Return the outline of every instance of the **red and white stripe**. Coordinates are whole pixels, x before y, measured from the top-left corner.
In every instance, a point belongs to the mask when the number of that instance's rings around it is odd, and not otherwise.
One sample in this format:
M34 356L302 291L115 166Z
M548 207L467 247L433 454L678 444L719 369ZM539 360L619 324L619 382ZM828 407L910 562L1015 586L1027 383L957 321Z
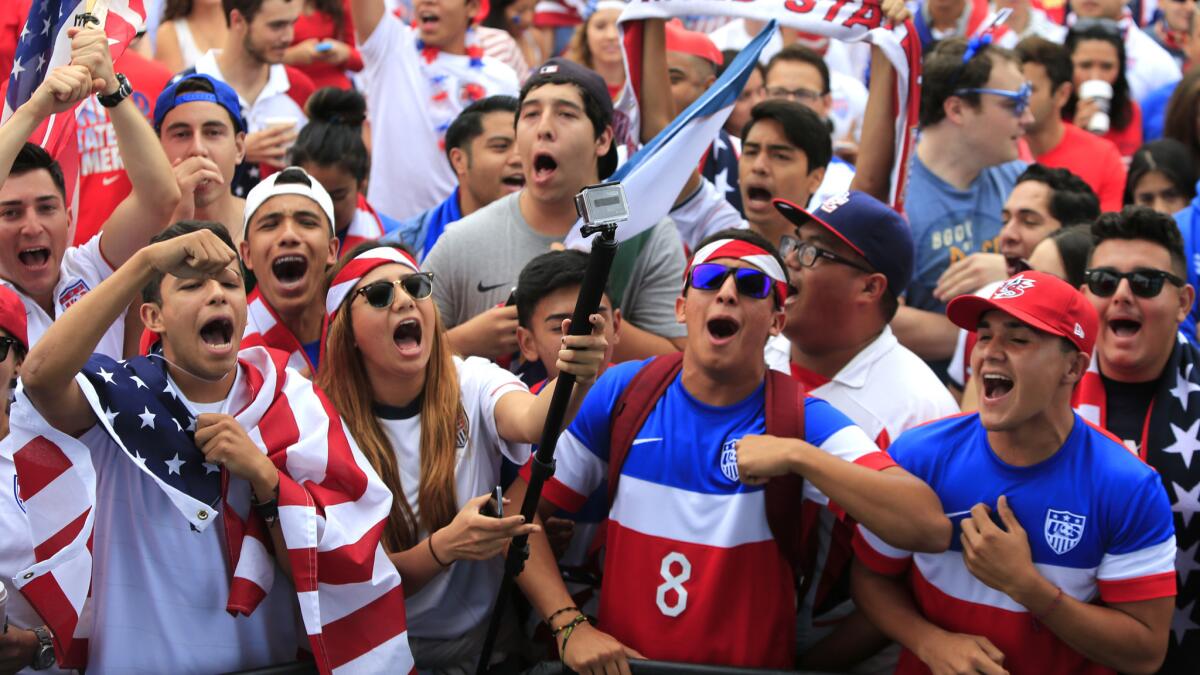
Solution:
M251 403L236 417L255 443L280 469L279 512L302 619L320 673L412 672L401 581L379 540L393 497L374 473L329 402L309 380L286 368L281 355L262 348L249 348L238 356L252 391ZM69 668L86 667L90 623L88 607L92 574L91 539L96 508L96 476L89 449L82 442L52 428L22 396L13 411L12 432L22 497L28 506L36 563L16 577L18 587L54 631L59 665ZM232 613L252 614L272 584L277 568L269 553L267 527L243 502L224 504L225 533L234 571L227 608ZM76 377L101 421L105 415L85 377ZM182 514L191 519L196 510Z
M729 258L741 260L754 266L768 275L775 283L779 301L781 302L788 297L788 286L787 277L782 267L773 255L764 249L750 242L738 239L721 239L712 242L697 250L688 269L688 273L697 265L716 259Z
M247 299L247 323L241 343L241 349L260 346L282 351L288 355L287 366L315 376L317 369L311 362L303 346L290 330L282 321L257 287ZM323 337L327 326L322 327Z
M386 264L400 264L410 268L415 272L420 272L419 266L415 259L400 249L390 246L381 246L364 252L342 267L331 284L326 298L326 314L330 321L362 278L376 268Z
M352 250L356 246L364 242L376 240L385 234L382 222L363 194L359 193L355 216L346 231L342 235L340 242L340 250L344 252Z

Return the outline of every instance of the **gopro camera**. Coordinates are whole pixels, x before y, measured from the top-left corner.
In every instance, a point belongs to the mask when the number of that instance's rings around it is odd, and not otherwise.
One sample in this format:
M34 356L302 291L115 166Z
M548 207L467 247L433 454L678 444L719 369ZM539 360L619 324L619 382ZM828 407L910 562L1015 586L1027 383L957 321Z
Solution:
M627 221L629 217L629 210L625 194L620 183L611 182L585 187L575 198L577 212L585 224L595 226L607 226Z

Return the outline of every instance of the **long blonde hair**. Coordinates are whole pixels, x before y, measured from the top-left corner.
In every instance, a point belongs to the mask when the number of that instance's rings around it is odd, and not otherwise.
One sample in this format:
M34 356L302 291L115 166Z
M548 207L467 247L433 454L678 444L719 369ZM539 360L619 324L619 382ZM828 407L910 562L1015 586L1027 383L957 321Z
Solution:
M383 544L389 552L403 551L418 543L418 529L432 533L450 522L458 511L455 484L456 451L460 427L466 432L466 421L452 349L435 303L430 357L425 369L420 416L420 479L418 496L419 526L404 494L395 453L373 410L372 387L354 337L349 306L357 295L351 294L329 325L325 354L320 363L317 382L343 418L351 434L376 472L395 496L383 536ZM330 281L350 261L365 251L387 245L368 242L358 246L343 257L330 273Z

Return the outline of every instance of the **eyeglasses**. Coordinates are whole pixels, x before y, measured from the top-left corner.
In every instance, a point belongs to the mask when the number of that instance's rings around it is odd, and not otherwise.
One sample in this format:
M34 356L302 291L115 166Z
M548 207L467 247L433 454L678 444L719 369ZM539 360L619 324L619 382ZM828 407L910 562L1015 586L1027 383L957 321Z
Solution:
M962 96L972 94L989 94L999 96L1009 100L1013 101L1012 113L1019 118L1028 107L1032 89L1028 82L1023 84L1019 90L1015 91L1005 90L990 88L965 88L954 90L955 96Z
M813 244L801 241L789 235L784 235L781 239L781 243L779 251L781 256L786 259L795 251L798 255L798 259L801 266L806 267L812 267L818 259L822 258L854 268L869 274L875 272L859 264L854 261L832 252L818 247Z
M816 102L824 95L820 92L805 88L791 89L780 87L771 87L766 89L767 97L773 99L788 99L798 101L803 101Z
M739 294L758 299L763 299L769 296L772 291L774 280L764 272L751 268L728 267L717 263L702 263L694 266L691 271L690 284L692 288L708 291L715 291L721 288L730 274L734 275L736 288Z
M10 349L14 348L19 355L23 349L21 342L15 338L11 337L0 337L0 363L8 358Z
M407 294L415 300L421 300L430 297L433 287L433 272L423 272L409 275L395 281L378 281L367 285L355 291L355 296L360 295L364 296L368 304L376 308L387 308L393 303L396 285L402 287Z
M1070 29L1072 33L1092 32L1093 31L1106 34L1113 36L1122 36L1123 32L1120 23L1111 19L1099 17L1083 17L1075 20Z
M1127 279L1132 293L1136 296L1143 298L1153 298L1160 294L1166 280L1177 287L1182 287L1185 282L1178 277L1166 271L1154 269L1139 269L1132 272L1122 273L1106 268L1099 269L1090 269L1085 272L1085 281L1090 291L1095 295L1101 297L1109 297L1115 294L1122 279Z

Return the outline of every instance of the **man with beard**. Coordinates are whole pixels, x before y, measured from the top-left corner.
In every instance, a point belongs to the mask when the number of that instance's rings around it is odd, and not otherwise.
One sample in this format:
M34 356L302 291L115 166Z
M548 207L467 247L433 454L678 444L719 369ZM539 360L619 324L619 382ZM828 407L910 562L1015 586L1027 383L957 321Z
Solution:
M294 26L304 5L303 0L223 0L229 29L222 49L206 52L186 74L199 73L227 83L239 96L242 113L246 119L245 157L232 186L235 195L242 198L264 176L286 166L286 152L306 120L303 106L314 90L311 80L299 70L283 65L283 57L293 38Z
M1119 214L1107 212L1091 228L1096 243L1089 262L1084 293L1101 316L1095 355L1071 402L1081 416L1107 430L1157 471L1157 480L1170 502L1178 548L1173 556L1179 584L1167 657L1162 672L1174 675L1194 672L1200 657L1200 611L1196 607L1200 589L1200 518L1200 467L1190 468L1199 445L1197 430L1200 425L1200 351L1180 335L1179 326L1194 303L1195 290L1186 283L1186 267L1181 236L1172 218L1143 207L1128 207Z
M72 30L71 64L53 69L28 101L0 128L0 236L0 279L19 293L27 311L29 344L34 346L51 323L130 258L166 225L179 200L179 191L170 167L152 130L114 73L106 35L98 29ZM132 186L132 194L114 210L97 235L81 246L69 246L70 215L62 169L44 149L25 140L51 114L65 112L92 93L100 93L100 104L109 106L110 117ZM124 319L112 325L95 350L118 359L123 355ZM104 83L94 92L95 81Z

